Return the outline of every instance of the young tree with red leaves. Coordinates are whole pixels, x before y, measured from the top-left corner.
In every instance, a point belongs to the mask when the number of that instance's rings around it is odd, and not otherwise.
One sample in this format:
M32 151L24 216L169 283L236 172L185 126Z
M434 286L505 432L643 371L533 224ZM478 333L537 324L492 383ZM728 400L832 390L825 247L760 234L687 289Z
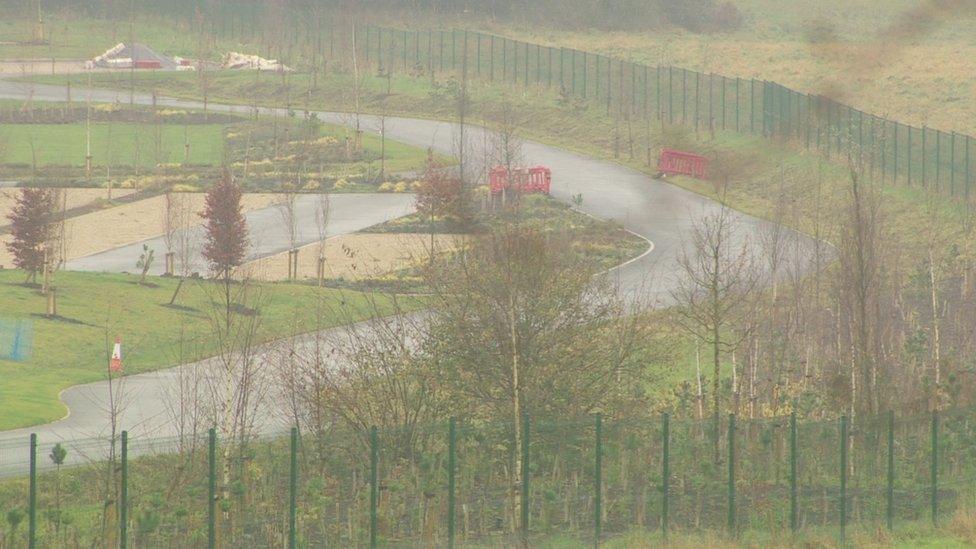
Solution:
M11 226L11 241L7 243L7 249L14 255L14 265L27 271L27 282L35 281L37 272L43 270L46 262L50 259L47 248L51 240L55 236L57 204L56 193L48 189L37 189L23 188L16 200L15 206L8 216Z
M415 203L417 211L428 219L430 236L430 255L432 263L434 256L434 221L438 217L456 216L461 196L461 187L462 183L459 177L449 172L447 168L434 161L430 152L429 152L423 177L416 191Z
M230 325L231 313L231 298L230 287L233 270L243 264L249 243L248 229L241 205L242 193L241 188L234 181L229 171L225 171L221 179L206 194L204 211L200 214L205 220L205 236L201 254L208 262L212 273L223 282L224 288L226 323Z

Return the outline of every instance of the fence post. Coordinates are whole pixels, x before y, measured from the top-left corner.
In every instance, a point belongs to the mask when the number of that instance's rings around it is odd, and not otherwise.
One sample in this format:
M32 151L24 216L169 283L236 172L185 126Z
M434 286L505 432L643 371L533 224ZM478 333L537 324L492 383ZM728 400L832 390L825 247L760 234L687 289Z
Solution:
M794 410L790 417L790 521L791 531L796 532L798 529L798 501L797 478L797 462L798 458L797 453L797 416Z
M216 501L217 497L216 490L216 445L217 441L215 428L210 428L208 432L208 549L215 549L216 545Z
M950 137L950 195L955 196L955 178L956 171L955 160L956 138L956 134L954 130Z
M595 481L594 488L594 546L599 547L601 538L602 516L602 454L603 450L602 443L602 416L598 413L595 419L595 462L594 477Z
M453 549L455 544L455 515L456 511L455 502L456 449L456 418L451 417L449 423L448 474L448 548Z
M290 467L289 490L289 549L295 549L297 545L297 527L296 523L297 505L298 477L298 426L292 426L290 436Z
M907 160L907 185L910 187L912 183L912 138L912 126L907 124Z
M688 94L687 85L687 69L682 68L682 111L681 120L682 124L687 124L687 98Z
M735 105L735 128L736 132L740 132L740 77L737 76L735 82L735 92L736 96Z
M489 47L489 81L492 82L494 81L494 68L495 52L494 54L495 46L495 36L490 34Z
M893 172L892 183L897 186L898 180L898 123L896 120L893 124Z
M669 519L669 512L670 450L670 427L669 423L670 417L669 413L665 412L662 417L662 511L661 518L662 536L666 540L668 535Z
M887 435L887 444L888 448L887 463L887 493L886 516L887 530L893 530L894 510L894 414L893 410L888 412Z
M120 549L126 549L127 545L128 507L129 500L128 493L128 432L123 430L121 434L121 465L120 510L119 515L120 523L119 527L120 531L119 545Z
M847 441L848 419L846 415L840 418L840 499L839 503L840 527L840 542L842 546L845 542L846 535L847 505L847 499L846 495L847 487L847 464L848 454Z
M970 139L971 139L969 135L966 135L965 140L966 153L965 154L965 169L966 173L965 188L965 196L968 202L970 191L970 186L972 178L971 176L970 153L971 146Z
M729 413L728 438L728 528L730 535L735 535L736 510L735 503L735 413Z
M585 100L587 97L588 87L587 76L588 54L586 51L583 51L582 78L582 96Z
M37 437L36 433L31 433L29 447L29 504L28 547L32 549L36 548L36 519L37 497L37 466L36 462L37 446Z
M941 131L936 130L935 134L936 138L936 156L935 160L936 172L936 191L938 192L939 188L941 184Z
M937 410L932 411L931 428L931 512L933 525L937 525L938 521L938 440L939 414Z
M925 188L926 186L926 135L926 127L924 124L921 129L922 131L921 159L921 171L922 187Z
M378 535L378 517L377 513L378 495L378 434L376 426L372 426L370 432L370 547L375 548L378 544L377 533Z
M522 419L523 423L522 430L522 446L521 451L522 455L521 472L522 479L520 508L521 514L521 529L523 542L528 543L529 527L529 505L530 485L529 472L530 422L528 414L524 414Z
M673 114L673 66L669 65L668 68L668 122L672 124L674 123Z

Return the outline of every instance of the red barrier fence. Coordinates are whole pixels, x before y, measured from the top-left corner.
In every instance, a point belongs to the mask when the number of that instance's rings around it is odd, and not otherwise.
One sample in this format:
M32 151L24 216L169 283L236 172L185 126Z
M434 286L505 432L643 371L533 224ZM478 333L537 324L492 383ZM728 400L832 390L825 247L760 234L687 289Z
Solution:
M550 194L551 172L549 168L542 166L512 168L513 175L509 177L508 170L503 166L495 166L489 173L489 182L491 194L501 194L505 188L514 188L520 193L537 193Z
M665 175L685 175L704 180L707 176L709 163L708 159L702 156L690 153L669 149L663 149L659 157L658 168L659 173Z

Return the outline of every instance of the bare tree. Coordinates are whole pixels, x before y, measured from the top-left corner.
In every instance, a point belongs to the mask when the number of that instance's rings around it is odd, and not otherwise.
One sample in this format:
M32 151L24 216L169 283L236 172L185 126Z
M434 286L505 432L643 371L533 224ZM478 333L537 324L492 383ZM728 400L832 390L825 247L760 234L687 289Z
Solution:
M283 185L283 192L279 193L275 201L275 206L278 212L287 235L289 244L288 259L288 279L291 280L298 277L298 252L299 230L297 212L297 204L299 195L295 190L294 185L288 184Z
M326 240L328 236L328 229L331 213L331 201L330 196L326 193L321 193L316 196L314 219L317 232L317 264L316 277L318 286L323 286L325 277L325 266L326 260L325 256Z
M747 242L738 235L736 214L723 204L717 211L709 212L697 219L692 229L688 248L684 249L678 259L681 274L672 292L672 297L679 306L675 311L677 322L688 332L711 347L713 363L712 402L714 424L714 459L719 460L719 439L721 379L721 363L724 354L734 351L744 336L741 322L749 313L750 297L759 279Z
M506 101L492 117L494 128L491 135L491 165L505 167L509 184L503 191L502 196L505 203L514 203L517 209L520 199L518 186L512 184L515 178L515 171L523 161L523 141L520 135L521 117L516 108L511 102Z
M174 304L185 281L193 272L194 259L199 249L198 235L195 227L196 215L192 210L190 197L182 193L171 193L169 197L171 209L166 214L171 216L170 226L172 231L173 267L174 272L178 272L179 280L168 304Z

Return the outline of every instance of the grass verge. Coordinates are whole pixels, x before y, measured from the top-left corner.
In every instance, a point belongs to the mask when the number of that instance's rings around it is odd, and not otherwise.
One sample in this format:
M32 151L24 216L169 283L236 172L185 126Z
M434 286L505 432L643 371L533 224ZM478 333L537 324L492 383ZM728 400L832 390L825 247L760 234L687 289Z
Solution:
M133 374L149 371L212 355L215 347L209 340L210 326L207 311L211 308L212 282L199 280L186 282L181 292L177 307L166 306L178 282L173 278L153 278L150 285L139 285L135 276L66 272L57 274L58 318L43 317L46 299L35 288L24 287L22 271L2 270L0 274L0 319L25 322L31 326L33 344L29 357L23 361L0 360L0 431L57 420L67 412L59 399L60 391L70 386L105 379L108 344L118 335L124 340L126 352L126 373ZM262 325L258 338L265 341L368 317L374 301L380 314L393 312L393 306L389 298L348 291L324 290L305 285L263 284L257 287ZM419 306L419 301L408 299L401 304L408 308Z

